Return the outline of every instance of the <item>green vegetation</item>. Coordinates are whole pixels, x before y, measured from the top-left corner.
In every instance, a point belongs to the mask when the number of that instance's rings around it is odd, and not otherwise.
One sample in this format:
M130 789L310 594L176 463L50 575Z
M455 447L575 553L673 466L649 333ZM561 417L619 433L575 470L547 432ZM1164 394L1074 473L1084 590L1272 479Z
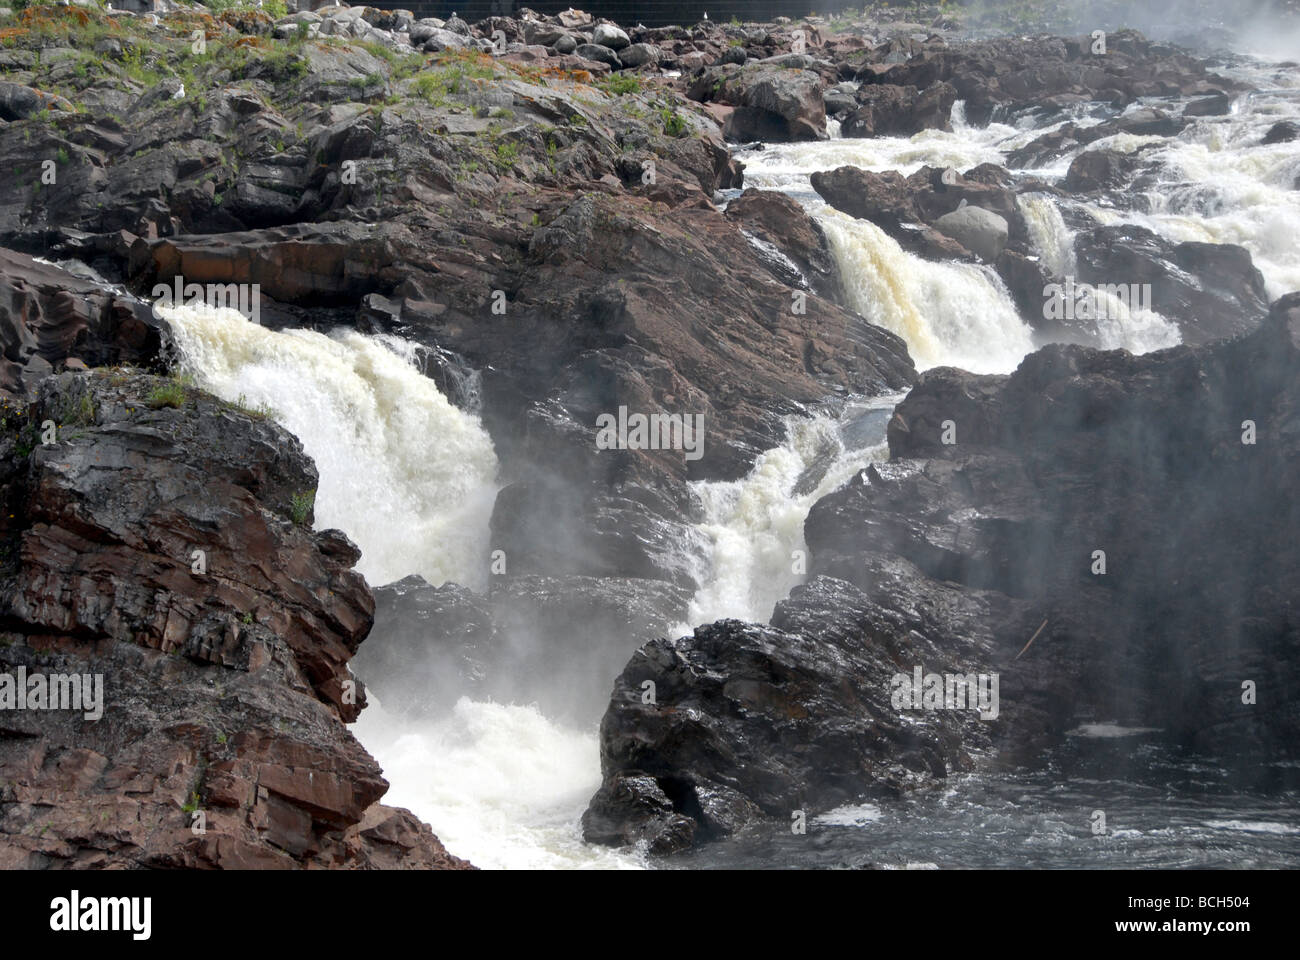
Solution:
M224 406L256 419L274 419L277 411L266 403L252 404L248 401L246 395L241 393L235 401L222 402Z
M620 96L642 92L643 84L639 77L631 74L621 73L599 81L597 85L605 92L613 96Z
M183 406L188 396L188 390L193 384L193 378L188 375L177 375L152 390L147 398L146 402L151 409L160 409L164 407L169 407L178 409Z
M667 135L675 138L683 135L688 129L687 121L677 110L665 105L660 112L660 116L664 131Z
M73 426L88 426L95 423L96 412L93 399L89 392L83 392L76 396L67 396L63 397L58 407L56 414L60 427Z
M520 151L520 144L512 142L503 142L497 145L496 152L495 161L498 167L503 170L511 168L519 157Z
M305 526L312 512L317 491L313 488L309 490L295 493L291 497L291 502L290 506L291 518L295 525Z

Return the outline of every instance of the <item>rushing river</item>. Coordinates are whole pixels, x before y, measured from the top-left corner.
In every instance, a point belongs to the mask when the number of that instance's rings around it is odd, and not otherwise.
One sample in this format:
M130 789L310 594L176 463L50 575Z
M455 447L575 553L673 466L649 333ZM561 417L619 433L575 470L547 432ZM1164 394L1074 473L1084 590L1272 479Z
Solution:
M1258 795L1236 788L1227 772L1167 753L1153 732L1083 729L1035 772L987 772L955 778L941 791L835 811L814 821L803 837L778 824L664 863L669 867L1295 866L1300 863L1300 821L1295 792ZM320 469L317 525L343 528L363 549L361 570L374 585L417 572L436 585L451 581L481 588L492 499L497 489L495 453L477 418L452 406L417 368L411 344L353 333L270 332L230 313L181 309L170 314L189 368L203 386L227 399L267 405L302 441ZM414 722L374 704L353 728L393 782L386 802L410 807L457 853L484 867L636 868L652 865L641 853L593 847L582 842L577 821L600 780L595 720L580 730L556 722L531 705L465 701L440 720ZM904 337L920 369L948 363L980 372L1008 372L1033 348L1032 336L995 273L978 265L927 262L907 253L878 228L829 209L808 185L811 173L847 164L907 174L926 164L965 170L982 162L1005 163L1007 153L1051 128L965 125L959 103L951 132L927 131L912 137L780 145L746 153L747 185L784 191L807 207L827 232L852 307ZM1200 119L1160 146L1167 183L1133 209L1088 207L1098 220L1141 223L1173 239L1239 243L1251 251L1272 296L1300 287L1300 142L1259 147L1260 134L1279 119L1300 117L1300 71L1240 60L1225 68L1259 88L1225 117ZM714 546L710 572L690 607L692 624L727 616L762 620L802 577L790 568L810 506L872 460L884 457L884 425L897 398L859 398L790 424L785 443L761 456L747 478L695 485L706 514L700 528ZM1056 200L1036 194L1020 200L1039 255L1060 269L1071 264L1073 241ZM1166 319L1150 313L1119 317L1103 334L1105 345L1143 352L1177 343L1178 331ZM1034 174L1060 178L1072 156ZM1107 833L1093 834L1093 813L1105 812Z

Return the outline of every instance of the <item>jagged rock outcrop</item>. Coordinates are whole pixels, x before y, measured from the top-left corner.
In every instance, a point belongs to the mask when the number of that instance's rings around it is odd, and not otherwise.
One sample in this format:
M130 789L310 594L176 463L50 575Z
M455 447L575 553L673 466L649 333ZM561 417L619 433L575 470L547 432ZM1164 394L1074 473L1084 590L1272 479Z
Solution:
M1267 321L1249 334L1200 348L1180 347L1143 356L1056 345L1031 354L1011 376L979 376L946 367L929 371L898 408L889 426L890 461L873 465L813 507L805 523L811 578L778 607L770 627L726 621L698 628L692 637L651 642L636 653L620 677L602 724L602 784L583 820L588 839L615 845L639 841L664 852L727 835L762 817L786 820L794 809L823 810L859 797L929 782L965 765L991 741L1006 761L1031 761L1037 750L1085 721L1158 728L1169 741L1238 768L1238 776L1269 782L1273 764L1294 763L1300 725L1300 700L1286 682L1300 659L1300 552L1292 535L1300 519L1289 493L1300 479L1300 294L1276 302ZM939 711L917 724L885 696L890 673L913 666L999 675L999 718L988 724L956 711Z
M106 369L44 379L33 402L6 406L0 443L3 561L0 571L0 665L8 676L81 675L103 693L91 709L12 709L0 710L1 860L6 867L415 868L462 866L411 813L379 805L387 786L376 763L345 728L365 704L364 689L349 673L347 663L370 628L374 603L362 577L351 569L360 551L338 531L311 532L310 499L317 473L297 441L272 422L176 382Z
M117 364L148 364L158 359L163 344L162 324L153 317L149 307L135 298L110 291L83 267L81 276L22 254L0 248L0 367L0 396L15 399L32 395L42 379L70 362L83 367Z

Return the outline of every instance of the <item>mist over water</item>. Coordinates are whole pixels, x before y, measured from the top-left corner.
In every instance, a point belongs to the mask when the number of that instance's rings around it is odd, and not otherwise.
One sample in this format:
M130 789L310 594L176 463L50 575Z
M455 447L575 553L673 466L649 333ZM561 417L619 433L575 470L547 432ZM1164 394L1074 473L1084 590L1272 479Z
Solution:
M228 401L267 406L275 420L299 437L321 475L316 502L316 528L340 528L364 551L358 569L375 587L417 573L436 586L450 581L482 591L487 583L489 522L496 491L497 462L491 441L476 417L453 406L418 369L419 350L410 342L340 330L328 336L309 330L272 331L251 322L234 310L186 306L158 311L169 321L183 356L183 367L203 388ZM443 719L414 718L388 709L374 695L352 730L379 762L392 786L384 802L408 807L429 824L451 851L484 868L641 867L645 860L636 853L589 846L580 839L578 818L601 780L595 726L579 730L545 717L535 705L459 700ZM382 644L385 636L374 630L365 643Z

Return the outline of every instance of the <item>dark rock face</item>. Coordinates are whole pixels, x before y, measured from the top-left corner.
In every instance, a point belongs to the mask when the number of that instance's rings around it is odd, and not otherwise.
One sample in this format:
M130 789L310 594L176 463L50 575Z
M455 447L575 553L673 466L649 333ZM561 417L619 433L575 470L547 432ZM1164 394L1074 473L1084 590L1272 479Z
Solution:
M787 265L778 263L772 265L776 279L792 285L811 288L818 295L840 303L840 282L836 265L823 230L796 201L782 193L750 189L727 205L726 218L739 224L746 233L772 246L797 269L798 275L790 278Z
M824 810L848 800L923 784L962 767L990 741L1015 762L1089 719L1161 728L1170 740L1267 779L1269 764L1295 758L1300 704L1284 680L1296 670L1300 552L1292 534L1300 520L1290 494L1300 477L1300 296L1277 301L1267 321L1250 334L1199 348L1180 347L1143 356L1054 345L1033 354L1010 376L977 376L946 367L928 371L897 410L888 430L891 457L816 504L805 522L812 578L778 607L770 627L726 621L696 629L694 637L650 643L637 652L620 677L601 727L603 783L583 819L587 838L604 843L648 842L652 850L670 851L728 834L760 817L787 819L795 809ZM911 724L886 695L889 674L915 664L941 671L998 673L1001 715L991 724L948 710ZM1278 706L1267 711L1243 702L1243 682L1263 676ZM642 699L646 680L654 681L655 703ZM1245 419L1259 431L1243 443ZM957 443L943 443L950 425Z
M161 323L153 317L149 307L132 297L117 295L94 282L13 251L0 249L0 345L4 345L0 366L0 395L12 398L32 395L41 379L70 361L84 365L147 364L157 359L162 343Z
M881 47L858 68L857 79L867 82L924 88L942 80L954 85L958 99L965 100L968 119L973 123L986 124L996 111L1006 116L1027 110L1041 111L1048 104L1065 105L1093 100L1130 102L1144 96L1217 96L1241 91L1242 87L1233 81L1208 73L1203 62L1128 30L1108 35L1105 55L1092 54L1090 39L998 39L951 46L937 40L911 45L896 57L880 57Z
M955 88L950 83L938 82L920 92L913 86L904 87L892 84L864 84L858 88L857 98L861 105L844 120L841 132L846 137L909 136L926 129L951 130L950 119L953 105L957 96Z
M1269 129L1261 140L1261 144L1270 145L1279 143L1290 142L1300 137L1300 126L1292 121L1280 121Z
M951 713L932 725L915 723L891 705L893 675L916 664L941 669L933 647L918 641L897 615L878 606L849 582L818 577L778 605L771 628L729 620L697 628L692 637L654 641L637 652L618 679L601 728L603 784L583 817L584 836L591 842L622 844L645 841L653 852L668 852L731 834L759 817L789 819L794 811L823 812L862 795L898 794L968 766L973 745L988 740L974 714ZM645 703L647 681L653 684L654 702ZM966 653L979 655L978 643Z
M1080 280L1094 285L1117 284L1151 284L1150 308L1178 323L1185 343L1194 345L1243 332L1254 327L1268 310L1263 275L1254 267L1249 252L1238 245L1188 242L1175 244L1142 227L1121 224L1096 228L1077 236L1075 246Z
M1295 296L1277 302L1268 320L1251 334L1199 348L1180 347L1140 357L1054 345L1030 356L1011 377L976 377L954 370L931 370L897 411L889 432L891 460L815 506L805 526L815 571L840 572L861 552L882 550L913 562L926 576L1029 600L1049 626L1004 685L1009 737L1017 742L1059 733L1077 717L1120 717L1134 724L1161 727L1177 742L1250 767L1291 755L1299 714L1289 693L1279 711L1258 711L1241 703L1241 687L1267 664L1292 664L1296 655L1294 590L1300 555L1284 530L1293 529L1296 508L1288 496L1300 469L1296 368L1300 311ZM942 444L944 421L955 424L957 444ZM1261 432L1255 443L1242 443L1247 419ZM1096 550L1105 551L1105 574L1095 573ZM1004 635L1029 637L1022 624Z
M387 788L377 765L344 728L365 705L364 690L349 675L347 663L370 628L373 602L363 579L351 569L360 553L339 531L313 532L291 520L293 496L315 487L316 471L296 440L278 427L190 389L160 405L155 378L108 373L66 374L43 381L32 404L8 409L0 442L3 560L0 570L0 664L8 673L103 675L102 718L90 721L77 710L0 712L0 778L5 782L0 857L6 867L462 867L411 814L377 804ZM67 790L77 790L78 803L63 802Z

